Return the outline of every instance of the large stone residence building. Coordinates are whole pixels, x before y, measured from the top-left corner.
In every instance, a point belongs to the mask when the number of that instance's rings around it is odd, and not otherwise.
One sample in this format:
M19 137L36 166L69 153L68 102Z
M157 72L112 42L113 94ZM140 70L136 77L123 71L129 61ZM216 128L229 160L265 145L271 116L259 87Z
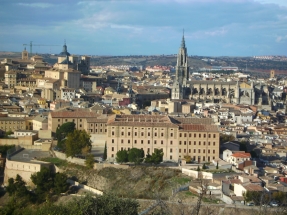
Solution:
M107 153L108 159L113 160L115 159L117 151L124 149L139 148L144 150L146 154L151 153L156 149L163 149L164 155L164 160L172 160L176 161L183 158L187 155L191 157L194 161L203 162L208 162L219 157L219 131L217 126L212 124L212 119L208 118L187 118L164 116L160 115L156 116L148 115L114 115L98 114L90 111L64 110L49 113L48 122L48 129L55 133L58 127L67 122L75 122L76 129L85 130L92 135L94 141L105 140L107 144Z

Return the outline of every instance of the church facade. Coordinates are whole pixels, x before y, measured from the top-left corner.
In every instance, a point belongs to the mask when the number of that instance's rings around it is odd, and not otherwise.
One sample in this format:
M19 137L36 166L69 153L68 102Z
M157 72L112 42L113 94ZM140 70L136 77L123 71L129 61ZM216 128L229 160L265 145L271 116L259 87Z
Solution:
M227 82L207 81L203 80L197 81L195 80L189 81L189 70L187 50L185 43L184 35L183 35L177 58L176 73L174 81L172 86L171 93L171 99L174 100L190 99L194 100L198 102L211 103L228 103L239 104L254 105L258 99L254 97L257 95L255 87L253 82L241 82L235 81Z

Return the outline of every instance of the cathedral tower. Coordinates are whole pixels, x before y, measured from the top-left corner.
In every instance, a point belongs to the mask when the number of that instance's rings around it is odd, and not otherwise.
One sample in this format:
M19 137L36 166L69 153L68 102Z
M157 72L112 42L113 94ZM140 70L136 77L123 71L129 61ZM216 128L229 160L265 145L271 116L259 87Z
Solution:
M26 46L22 52L22 60L28 60L28 52L26 50Z
M171 99L183 99L187 96L185 94L187 87L187 82L189 78L189 72L188 61L187 48L186 50L184 35L183 35L181 44L177 57L176 74L172 89L172 92Z

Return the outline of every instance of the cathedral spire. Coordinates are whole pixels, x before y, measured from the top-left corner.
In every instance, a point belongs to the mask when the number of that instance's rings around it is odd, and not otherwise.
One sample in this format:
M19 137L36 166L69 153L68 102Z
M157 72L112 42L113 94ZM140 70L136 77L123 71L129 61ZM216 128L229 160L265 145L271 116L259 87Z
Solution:
M185 48L185 43L184 32L184 28L183 30L183 34L181 44L181 48Z

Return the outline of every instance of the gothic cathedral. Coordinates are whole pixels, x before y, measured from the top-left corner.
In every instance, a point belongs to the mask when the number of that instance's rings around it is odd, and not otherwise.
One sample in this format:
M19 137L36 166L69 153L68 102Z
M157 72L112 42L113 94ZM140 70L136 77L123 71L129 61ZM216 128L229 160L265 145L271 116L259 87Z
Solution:
M176 74L174 82L172 88L172 92L171 99L184 99L187 97L186 93L187 87L188 89L187 82L189 78L189 73L188 60L187 49L186 49L184 36L184 34L182 38L181 47L179 48L179 52L177 57Z

